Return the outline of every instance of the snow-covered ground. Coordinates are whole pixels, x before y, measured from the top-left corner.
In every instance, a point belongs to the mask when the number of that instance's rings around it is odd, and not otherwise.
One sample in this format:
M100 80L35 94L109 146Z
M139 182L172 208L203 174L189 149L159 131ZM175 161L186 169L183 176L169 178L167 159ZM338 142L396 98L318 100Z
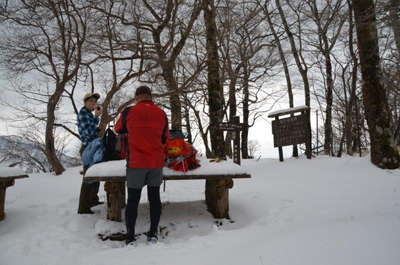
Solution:
M0 265L103 265L159 264L168 265L244 264L275 265L328 265L332 264L343 265L396 265L400 264L400 170L386 171L376 168L369 163L368 158L332 158L322 157L311 161L304 159L290 159L281 164L276 160L244 161L245 166L252 175L252 179L235 180L235 184L230 194L230 213L234 223L225 221L222 226L217 226L204 205L204 181L171 181L167 183L167 191L161 195L164 205L161 224L167 236L155 245L145 245L144 238L137 248L126 247L120 242L100 241L95 234L104 230L123 228L119 223L105 222L105 209L102 205L95 208L96 215L76 215L81 178L78 168L69 169L62 177L45 174L36 174L27 179L17 180L16 185L7 190L6 208L7 218L0 223ZM144 190L137 227L138 233L148 229L148 207ZM101 187L101 195L104 200L105 194Z

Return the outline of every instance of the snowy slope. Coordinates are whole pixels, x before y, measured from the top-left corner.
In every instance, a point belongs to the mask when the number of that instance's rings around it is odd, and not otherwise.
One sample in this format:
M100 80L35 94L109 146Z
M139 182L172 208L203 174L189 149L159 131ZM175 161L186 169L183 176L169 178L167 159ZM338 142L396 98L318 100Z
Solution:
M8 190L6 205L7 219L0 223L0 265L100 265L104 264L129 265L133 264L194 265L216 264L303 265L317 264L322 265L398 265L400 260L400 170L386 171L378 169L371 165L367 158L351 158L347 157L340 159L322 157L311 161L291 159L281 163L276 160L244 161L246 168L254 175L252 179L235 180L235 184L230 194L230 212L234 223L225 222L218 228L204 206L204 181L171 181L167 183L167 191L161 195L164 206L161 225L167 227L168 236L156 245L148 246L141 242L137 248L127 248L118 242L101 242L95 234L106 227L124 228L116 223L105 222L104 206L97 206L95 215L76 215L76 211L81 179L78 168L71 169L61 176L37 174L28 179L20 180ZM147 231L148 207L146 201L146 192L143 192L143 200L139 210L138 232Z

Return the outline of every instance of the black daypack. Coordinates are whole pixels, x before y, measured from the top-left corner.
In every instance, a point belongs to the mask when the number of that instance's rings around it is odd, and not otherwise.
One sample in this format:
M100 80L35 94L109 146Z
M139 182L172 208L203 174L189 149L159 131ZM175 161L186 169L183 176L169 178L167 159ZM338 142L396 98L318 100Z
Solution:
M120 159L119 157L119 153L116 148L116 147L118 140L118 136L109 128L107 128L103 137L103 142L105 149L104 157L103 160L106 161L116 160Z
M105 149L104 161L110 161L115 160L126 159L128 155L128 133L126 124L127 116L128 112L130 108L126 108L122 113L122 128L119 134L117 136L109 127L106 131L103 137L103 142Z

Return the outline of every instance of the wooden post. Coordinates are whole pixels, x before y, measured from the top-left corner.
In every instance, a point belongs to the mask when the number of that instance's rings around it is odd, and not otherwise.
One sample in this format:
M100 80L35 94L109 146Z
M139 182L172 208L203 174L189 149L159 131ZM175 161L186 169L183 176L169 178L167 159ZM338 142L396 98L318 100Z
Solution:
M316 154L319 155L319 120L318 122L319 116L318 117L318 113L319 115L318 110L316 110Z
M212 214L214 218L220 219L225 218L229 218L229 191L233 186L233 179L211 179L213 180L208 179L206 182L206 192L205 192L207 208L210 213Z
M279 161L282 162L284 161L283 153L283 149L282 146L280 146L278 147L279 155ZM279 121L279 116L276 116L275 119L277 121Z
M283 153L283 149L280 145L280 147L278 147L279 155L279 161L282 162L284 161Z
M104 186L104 188L107 194L107 219L112 221L116 221L120 222L122 220L121 216L121 212L123 204L123 190L125 187L125 182L106 182Z
M0 181L0 221L4 220L5 218L5 201L6 191L7 187L12 186L14 185L15 181L16 180L8 180L4 181Z
M308 118L306 124L306 131L307 129L306 136L306 155L308 159L311 159L312 157L312 134L311 129L310 118ZM304 112L302 112L302 114L308 116L306 117L310 117L311 112L310 109L309 109Z
M240 118L239 116L235 116L232 123L236 125L235 135L234 140L234 147L233 158L233 162L239 165L241 165L241 157L240 138L240 131L241 133L242 129L240 129Z
M5 219L5 201L6 187L1 187L0 185L0 221Z
M126 182L123 182L122 192L121 201L121 207L124 208L126 207Z

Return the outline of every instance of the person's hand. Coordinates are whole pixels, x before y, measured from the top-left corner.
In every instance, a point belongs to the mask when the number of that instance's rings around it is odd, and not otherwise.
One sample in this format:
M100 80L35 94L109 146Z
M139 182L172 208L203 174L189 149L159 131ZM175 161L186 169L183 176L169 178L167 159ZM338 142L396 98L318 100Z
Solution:
M100 116L101 116L103 111L101 106L99 104L97 107L96 105L95 111L95 115L99 117Z

